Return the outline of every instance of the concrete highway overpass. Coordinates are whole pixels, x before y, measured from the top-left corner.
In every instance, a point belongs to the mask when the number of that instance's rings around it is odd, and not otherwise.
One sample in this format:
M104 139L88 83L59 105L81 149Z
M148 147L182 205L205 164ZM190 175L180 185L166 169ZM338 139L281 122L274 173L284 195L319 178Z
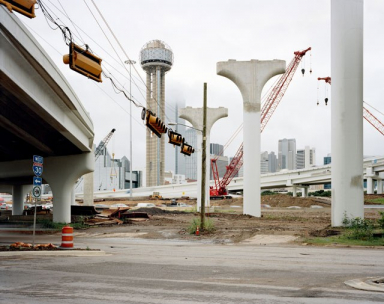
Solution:
M332 165L326 165L311 168L279 172L261 175L261 189L265 190L291 187L294 189L299 188L303 189L303 195L307 196L308 187L312 185L318 185L331 182ZM197 182L183 184L173 184L160 186L133 188L133 196L148 196L153 194L153 192L159 192L163 197L172 198L184 196L197 197ZM367 193L373 193L372 181L377 179L377 185L378 193L383 193L384 165L384 156L365 159L363 163L364 171L364 179L367 180ZM125 190L117 190L116 192L108 191L95 192L95 198L122 197L128 197L131 195ZM232 192L243 191L244 187L243 181L243 177L237 177L232 180L227 189ZM368 187L371 179L371 188ZM214 186L212 180L210 186ZM77 197L82 198L81 193Z
M54 198L54 213L53 218L55 222L70 222L70 206L73 200L73 187L76 180L82 175L94 171L94 155L92 151L94 136L92 121L75 93L57 67L36 40L19 20L16 14L12 14L1 5L0 10L0 158L0 192L8 192L13 194L13 214L21 214L23 210L23 201L26 193L31 190L33 173L32 168L32 161L33 155L44 156L43 183L50 183Z

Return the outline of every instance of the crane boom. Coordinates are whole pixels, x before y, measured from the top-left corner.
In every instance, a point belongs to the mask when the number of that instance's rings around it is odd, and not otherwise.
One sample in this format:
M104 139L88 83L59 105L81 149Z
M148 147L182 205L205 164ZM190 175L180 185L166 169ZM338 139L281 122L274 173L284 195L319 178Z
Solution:
M377 118L366 108L363 105L363 118L369 123L383 135L384 135L384 124ZM318 80L323 80L327 83L331 85L331 77L327 76L329 77L319 77Z
M284 95L300 63L302 58L312 48L310 47L302 51L298 51L294 52L294 57L285 72L280 78L275 86L274 86L263 105L261 112L261 125L260 132L262 132L273 114ZM211 165L216 188L210 190L210 196L219 196L228 194L226 188L239 171L243 164L243 143L240 147L228 166L226 166L226 171L221 181L219 180L219 176L216 159L211 160Z
M98 146L95 151L95 163L99 157L102 153L102 152L107 145L114 133L116 129L112 129L111 132L109 132L107 136L102 140ZM82 177L78 179L75 185L75 189L78 187L83 179L83 175Z

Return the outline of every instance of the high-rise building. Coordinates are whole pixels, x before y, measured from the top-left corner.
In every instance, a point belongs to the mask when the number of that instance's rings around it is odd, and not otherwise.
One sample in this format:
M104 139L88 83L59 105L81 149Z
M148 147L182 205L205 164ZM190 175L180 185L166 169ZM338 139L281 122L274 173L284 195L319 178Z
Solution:
M277 171L277 158L274 152L270 152L268 155L268 172L273 173Z
M210 154L216 155L219 156L223 156L224 148L224 146L216 143L210 143Z
M324 165L331 164L331 154L329 154L325 157L324 158Z
M285 169L292 170L296 169L296 140L294 139L280 139L278 143L278 169L280 170Z
M297 169L301 169L308 168L315 166L315 158L316 160L315 153L315 148L312 148L312 150L309 146L305 146L305 149L301 149L297 150L296 158L297 168Z
M219 177L222 178L226 172L226 169L229 163L229 161L228 157L224 156L223 155L224 150L224 146L217 143L210 143L210 159L216 159L216 163L218 171ZM213 174L212 167L210 167L210 179L213 180Z
M197 180L197 153L193 153L189 156L183 155L185 159L185 175L187 179ZM185 132L185 141L190 145L196 150L200 148L198 147L197 146L197 137L196 130L192 129L193 128L188 128Z
M165 144L165 170L174 172L174 174L178 174L185 175L185 159L186 159L182 153L180 153L180 146L174 146L170 144ZM182 124L185 124L185 120L178 117L178 113L180 108L185 108L185 100L181 100L169 103L166 108L166 116L170 121L179 124L171 127L174 131L180 134L184 137L185 135L186 127Z
M260 168L261 174L265 174L268 173L268 152L266 151L262 153L261 152L260 161Z
M146 108L157 115L163 123L165 121L165 73L170 70L173 64L173 54L171 49L163 42L159 40L153 40L144 45L140 53L140 60L142 68L146 71L146 85L147 89L146 94ZM165 135L160 138L153 135L151 131L147 128L146 135L146 186L164 185L165 157Z

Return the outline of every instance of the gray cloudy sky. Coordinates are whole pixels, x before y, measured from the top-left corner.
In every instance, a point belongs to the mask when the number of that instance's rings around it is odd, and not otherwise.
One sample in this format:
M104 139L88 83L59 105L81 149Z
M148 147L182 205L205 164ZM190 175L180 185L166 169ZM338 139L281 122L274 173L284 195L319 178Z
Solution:
M216 62L231 59L243 60L258 59L262 60L283 59L288 63L292 60L294 52L312 46L312 76L309 72L309 53L305 58L305 78L298 70L279 106L262 134L261 151L277 151L278 139L295 137L298 149L308 145L316 148L317 164L322 164L323 157L331 152L331 106L324 106L325 88L324 82L319 84L319 97L320 105L316 107L318 82L317 77L330 76L330 0L271 0L267 1L255 0L200 0L188 1L174 0L106 1L94 0L130 58L137 61L140 50L145 43L154 39L164 40L172 49L175 57L173 69L166 75L166 102L184 99L187 106L201 107L203 103L203 83L208 82L208 107L228 107L229 117L216 122L211 133L211 142L225 144L242 122L242 100L239 90L231 81L216 74ZM129 102L120 94L115 94L108 79L104 79L102 84L98 84L72 71L62 63L62 55L68 53L68 48L63 41L60 30L51 30L40 10L36 10L37 17L32 20L19 16L67 78L92 118L97 144L113 128L118 129L108 148L119 158L125 155L129 157ZM42 0L60 22L69 26L78 44L87 43L94 52L101 57L108 70L125 88L129 89L129 74L123 67L86 5L90 7L123 61L127 59L116 43L90 0ZM384 62L383 58L384 48L383 30L384 26L384 0L366 0L364 16L364 100L384 113ZM145 166L145 128L140 117L141 109L133 108L133 165L136 170ZM384 137L364 120L364 155L384 155ZM138 74L134 72L132 93L135 99L145 106L145 87ZM232 157L242 142L241 133L224 154ZM141 77L146 78L141 66L136 63L136 68ZM264 87L265 92L277 79L273 79ZM372 110L379 119L384 121L384 115ZM64 16L62 5L72 22ZM74 23L80 28L77 33ZM327 92L330 99L330 86Z

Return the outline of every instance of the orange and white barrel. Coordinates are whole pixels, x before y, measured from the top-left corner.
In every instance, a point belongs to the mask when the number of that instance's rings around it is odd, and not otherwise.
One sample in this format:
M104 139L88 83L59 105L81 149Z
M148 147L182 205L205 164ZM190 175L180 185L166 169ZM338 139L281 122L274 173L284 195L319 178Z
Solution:
M68 226L64 226L62 229L62 240L61 247L64 248L73 248L73 227Z

